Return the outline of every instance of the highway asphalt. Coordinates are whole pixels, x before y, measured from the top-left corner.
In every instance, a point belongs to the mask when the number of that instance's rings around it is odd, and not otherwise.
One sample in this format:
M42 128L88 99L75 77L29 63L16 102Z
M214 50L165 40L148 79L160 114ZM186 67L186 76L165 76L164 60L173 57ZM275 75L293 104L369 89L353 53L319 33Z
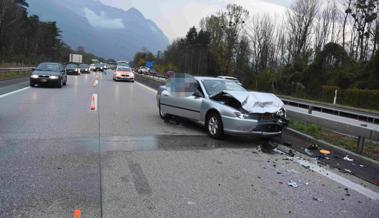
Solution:
M201 127L186 121L164 123L159 117L155 100L155 91L139 83L113 82L109 71L107 75L100 75L98 86L93 88L94 74L69 77L68 86L61 89L40 87L19 89L19 83L7 86L0 95L0 218L19 217L73 217L75 210L81 210L81 217L218 217L379 217L379 188L359 179L327 168L323 172L303 165L313 161L305 161L298 157L291 158L277 151L266 151L262 140L248 138L228 137L223 141L211 140ZM96 111L90 111L92 94L97 94L98 98ZM288 186L290 179L297 183L297 188Z

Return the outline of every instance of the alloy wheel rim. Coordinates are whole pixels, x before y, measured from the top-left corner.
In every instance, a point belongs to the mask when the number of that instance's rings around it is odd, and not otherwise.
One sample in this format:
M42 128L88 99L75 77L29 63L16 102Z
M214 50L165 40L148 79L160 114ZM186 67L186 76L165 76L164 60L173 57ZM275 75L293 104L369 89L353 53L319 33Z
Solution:
M209 131L212 134L210 135L215 135L217 133L218 129L218 122L216 118L215 117L211 117L209 121L208 127Z

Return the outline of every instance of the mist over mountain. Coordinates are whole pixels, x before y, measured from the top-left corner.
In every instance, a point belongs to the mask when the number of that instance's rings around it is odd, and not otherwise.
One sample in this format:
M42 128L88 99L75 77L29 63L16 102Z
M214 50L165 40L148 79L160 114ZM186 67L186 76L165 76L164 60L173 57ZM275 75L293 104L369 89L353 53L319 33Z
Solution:
M155 53L159 50L164 50L169 43L169 40L153 21L146 19L137 9L132 8L127 11L102 4L99 0L26 0L29 4L29 15L38 15L42 21L56 21L59 28L60 28L63 41L75 49L79 46L83 46L86 50L104 58L127 59L131 59L136 52L144 48Z

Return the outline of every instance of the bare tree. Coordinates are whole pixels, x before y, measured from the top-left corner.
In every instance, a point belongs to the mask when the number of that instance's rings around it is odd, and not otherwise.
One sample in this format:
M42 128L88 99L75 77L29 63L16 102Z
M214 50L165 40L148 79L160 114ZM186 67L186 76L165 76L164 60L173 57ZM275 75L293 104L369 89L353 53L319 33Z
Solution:
M294 4L291 6L291 10L288 10L287 16L288 20L289 35L289 39L292 44L290 52L292 60L296 60L299 57L303 55L308 51L311 37L313 24L319 10L319 0L296 0Z
M269 15L266 14L262 16L256 16L252 17L246 26L245 32L250 41L252 48L252 58L254 66L256 72L264 70L269 67L273 67L271 66L274 65L275 53L274 39L275 27L271 18Z
M345 49L346 37L346 27L349 15L350 14L352 13L351 4L352 6L352 0L343 0L345 4L346 9L345 12L344 20L343 24L342 43L343 48Z

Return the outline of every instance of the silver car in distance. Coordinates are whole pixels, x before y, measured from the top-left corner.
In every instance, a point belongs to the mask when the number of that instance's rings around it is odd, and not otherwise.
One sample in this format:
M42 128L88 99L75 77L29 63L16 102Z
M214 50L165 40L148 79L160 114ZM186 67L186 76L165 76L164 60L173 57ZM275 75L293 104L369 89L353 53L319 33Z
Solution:
M169 79L166 85L160 87L156 97L160 116L166 120L173 116L177 116L189 119L205 126L208 132L211 137L221 139L224 134L235 135L249 135L267 137L272 137L281 135L284 128L286 128L288 123L283 103L278 97L271 93L253 92L248 91L234 81L220 78L206 77L193 77L187 74L175 74L175 76Z

